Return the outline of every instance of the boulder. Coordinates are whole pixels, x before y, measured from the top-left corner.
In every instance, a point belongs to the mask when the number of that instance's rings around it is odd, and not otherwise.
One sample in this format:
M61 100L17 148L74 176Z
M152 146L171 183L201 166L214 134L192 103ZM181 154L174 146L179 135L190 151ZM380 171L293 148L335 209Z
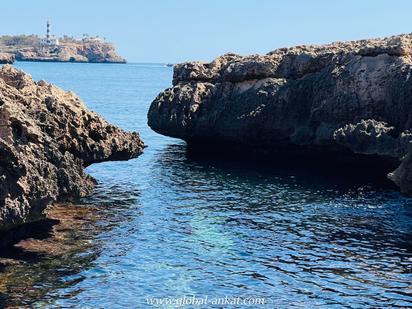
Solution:
M30 76L6 64L0 70L0 230L5 230L41 218L45 208L52 203L58 201L73 201L91 193L96 182L92 177L85 173L84 168L91 164L111 160L126 160L137 157L142 153L144 145L137 133L126 132L104 120L101 116L88 110L81 100L73 92L66 92L44 81L34 82Z
M412 34L376 39L334 43L320 46L312 45L278 49L265 55L240 56L235 54L226 54L209 63L189 62L174 66L173 86L160 93L151 105L148 115L148 125L158 133L185 140L191 145L237 145L247 149L259 149L282 152L288 149L314 149L323 153L350 152L356 154L378 156L399 164L398 168L388 175L405 193L412 193L412 161L410 142L412 138Z

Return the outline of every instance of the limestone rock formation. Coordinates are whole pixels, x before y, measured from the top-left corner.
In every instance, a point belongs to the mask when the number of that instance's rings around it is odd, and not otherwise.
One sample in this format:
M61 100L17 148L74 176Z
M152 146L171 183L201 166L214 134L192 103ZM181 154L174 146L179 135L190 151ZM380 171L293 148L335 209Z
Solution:
M240 56L233 54L226 54L209 63L191 62L176 65L174 69L173 86L160 94L151 105L148 115L148 122L152 129L161 134L183 139L192 144L236 144L244 147L280 151L289 147L312 148L322 152L337 151L350 151L357 154L374 155L401 162L399 168L388 176L406 193L412 193L412 159L410 143L412 139L412 34L376 39L336 43L320 46L301 46L279 49L264 55Z
M36 47L18 50L16 52L16 59L20 61L31 61L54 62L80 62L103 63L125 63L126 60L117 55L112 44L94 43L90 44L78 44L60 45L53 48Z
M7 53L0 53L0 64L12 64L15 60L15 58L13 54Z
M66 201L75 200L92 192L96 181L84 172L84 168L93 163L112 160L126 160L136 157L142 153L144 146L137 133L128 133L107 122L97 114L88 110L79 98L71 92L66 92L44 81L34 82L30 76L6 64L0 70L0 230L4 230L39 218L46 206L55 201Z
M78 40L69 37L61 38L58 45L43 45L40 37L32 35L30 36L0 36L0 52L8 53L15 57L19 61L33 61L56 62L81 62L104 63L124 63L127 61L117 54L115 46L110 43L100 39L86 38L82 40Z

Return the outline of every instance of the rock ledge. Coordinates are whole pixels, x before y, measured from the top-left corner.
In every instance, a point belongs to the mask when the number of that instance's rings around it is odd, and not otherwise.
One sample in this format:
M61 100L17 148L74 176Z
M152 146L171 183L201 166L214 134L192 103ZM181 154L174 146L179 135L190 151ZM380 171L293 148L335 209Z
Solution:
M44 81L34 82L29 75L6 64L0 70L0 230L5 230L40 218L44 209L51 203L57 201L71 201L90 194L94 187L96 181L84 172L84 168L91 164L111 160L125 160L137 157L142 153L144 146L137 133L128 133L107 122L97 114L88 110L79 98L73 93L64 91Z
M412 159L410 142L412 138L412 34L376 39L334 43L320 46L313 45L279 49L264 55L241 56L233 54L226 54L209 63L191 62L176 65L174 69L173 86L160 94L151 105L148 115L149 126L158 133L186 140L190 144L221 145L227 143L240 145L245 148L281 151L289 147L315 148L326 153L330 151L349 151L357 154L374 155L401 163L399 167L388 175L405 193L412 194Z

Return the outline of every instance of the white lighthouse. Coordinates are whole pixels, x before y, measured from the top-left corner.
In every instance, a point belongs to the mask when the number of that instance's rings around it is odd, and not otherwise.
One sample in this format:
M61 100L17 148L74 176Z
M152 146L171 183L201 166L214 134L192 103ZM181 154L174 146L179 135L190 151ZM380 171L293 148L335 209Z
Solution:
M51 35L50 27L50 23L51 22L47 21L46 30L46 37L41 39L41 44L44 46L54 46L59 45L59 40L53 35Z

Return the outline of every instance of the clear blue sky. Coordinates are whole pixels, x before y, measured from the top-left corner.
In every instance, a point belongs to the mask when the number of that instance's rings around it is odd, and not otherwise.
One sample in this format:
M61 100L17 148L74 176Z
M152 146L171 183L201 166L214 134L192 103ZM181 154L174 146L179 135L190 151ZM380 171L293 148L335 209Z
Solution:
M376 37L412 32L412 1L354 0L339 1L327 0L291 0L287 1L263 0L149 0L121 0L113 1L81 0L64 1L48 0L22 0L18 1L7 1L1 5L0 34L44 34L46 19L50 19L52 23L52 31L58 35L66 34L80 37L84 33L100 35L115 43L121 55L133 62L179 62L187 60L210 60L219 55L230 51L241 54L264 53L280 47L309 43L325 43L334 41Z

